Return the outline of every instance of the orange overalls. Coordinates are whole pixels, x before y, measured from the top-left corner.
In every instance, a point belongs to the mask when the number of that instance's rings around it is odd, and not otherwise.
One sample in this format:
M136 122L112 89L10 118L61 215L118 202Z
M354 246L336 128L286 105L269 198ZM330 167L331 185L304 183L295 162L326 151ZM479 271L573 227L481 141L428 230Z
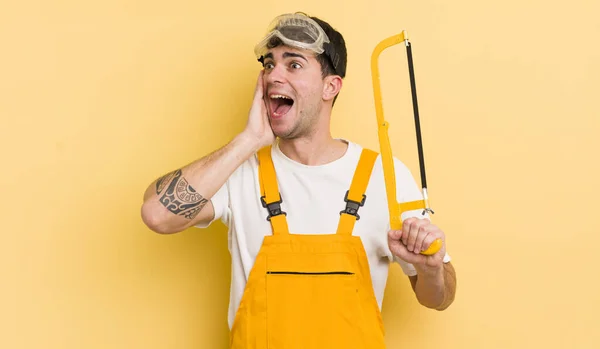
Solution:
M273 234L265 237L252 269L231 330L231 349L385 349L383 323L373 290L368 260L359 236L352 236L354 224L358 218L357 211L366 202L364 194L376 159L378 154L370 150L363 150L349 190L346 195L346 209L340 213L340 220L336 234L318 235L290 234L285 213L281 209L281 203L275 171L271 157L271 145L259 151L259 174L263 204L269 212L268 219L272 226Z

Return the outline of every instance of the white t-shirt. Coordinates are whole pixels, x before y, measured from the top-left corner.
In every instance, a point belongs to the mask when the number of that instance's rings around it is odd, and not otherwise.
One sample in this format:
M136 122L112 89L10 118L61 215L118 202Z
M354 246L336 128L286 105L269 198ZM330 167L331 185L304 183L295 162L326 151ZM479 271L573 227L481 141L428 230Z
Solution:
M286 213L290 234L336 234L340 213L345 207L344 197L350 186L362 149L360 145L344 140L349 145L346 153L336 161L321 166L308 166L294 161L283 154L275 142L272 148L272 156L282 200L281 209ZM206 227L219 218L228 228L228 246L232 260L231 284L228 322L231 329L247 280L265 235L272 235L271 224L266 220L267 210L262 206L258 172L258 159L256 154L242 164L212 198L215 214L213 221L205 225L197 225L198 229ZM382 303L390 262L397 261L406 275L417 275L414 267L392 255L388 245L389 215L381 159L379 155L374 166L366 192L365 205L358 210L360 218L355 224L353 234L361 237L369 262L374 291L380 310ZM422 199L422 194L409 169L398 159L394 158L398 202L404 202ZM422 210L403 212L402 218L423 217ZM450 258L447 253L443 261L448 262Z

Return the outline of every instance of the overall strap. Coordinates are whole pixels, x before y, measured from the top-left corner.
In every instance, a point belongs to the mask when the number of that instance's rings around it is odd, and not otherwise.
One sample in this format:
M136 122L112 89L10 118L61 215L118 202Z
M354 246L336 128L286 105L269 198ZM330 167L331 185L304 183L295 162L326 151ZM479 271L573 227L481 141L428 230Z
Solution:
M258 157L259 178L261 194L261 202L268 212L267 220L270 221L274 235L283 234L289 234L288 224L286 218L286 213L281 210L281 206L282 200L279 191L275 170L271 156L271 150L272 146L266 146L259 150Z
M363 149L356 169L354 175L349 191L347 191L344 200L346 203L346 208L340 212L340 219L337 231L337 234L352 235L355 222L361 217L358 214L358 209L364 205L366 198L365 192L371 175L374 164L379 154L369 149Z

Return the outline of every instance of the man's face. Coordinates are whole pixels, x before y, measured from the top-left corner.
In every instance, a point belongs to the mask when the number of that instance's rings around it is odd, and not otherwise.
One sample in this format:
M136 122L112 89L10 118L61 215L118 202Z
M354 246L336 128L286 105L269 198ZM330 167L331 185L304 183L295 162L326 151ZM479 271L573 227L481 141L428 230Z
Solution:
M264 56L264 96L272 129L275 135L284 139L291 139L310 135L316 126L323 103L324 79L323 81L320 64L312 51L296 49L286 46L279 46L272 49Z

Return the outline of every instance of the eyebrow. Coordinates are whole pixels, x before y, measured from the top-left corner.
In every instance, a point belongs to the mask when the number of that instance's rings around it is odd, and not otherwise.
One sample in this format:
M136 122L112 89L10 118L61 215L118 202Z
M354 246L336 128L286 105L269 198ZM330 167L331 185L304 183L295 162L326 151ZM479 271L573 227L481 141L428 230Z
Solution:
M290 52L284 52L283 54L283 58L287 58L292 57L300 58L308 62L308 60L302 55L298 53ZM264 59L273 59L273 54L270 52L264 56Z

